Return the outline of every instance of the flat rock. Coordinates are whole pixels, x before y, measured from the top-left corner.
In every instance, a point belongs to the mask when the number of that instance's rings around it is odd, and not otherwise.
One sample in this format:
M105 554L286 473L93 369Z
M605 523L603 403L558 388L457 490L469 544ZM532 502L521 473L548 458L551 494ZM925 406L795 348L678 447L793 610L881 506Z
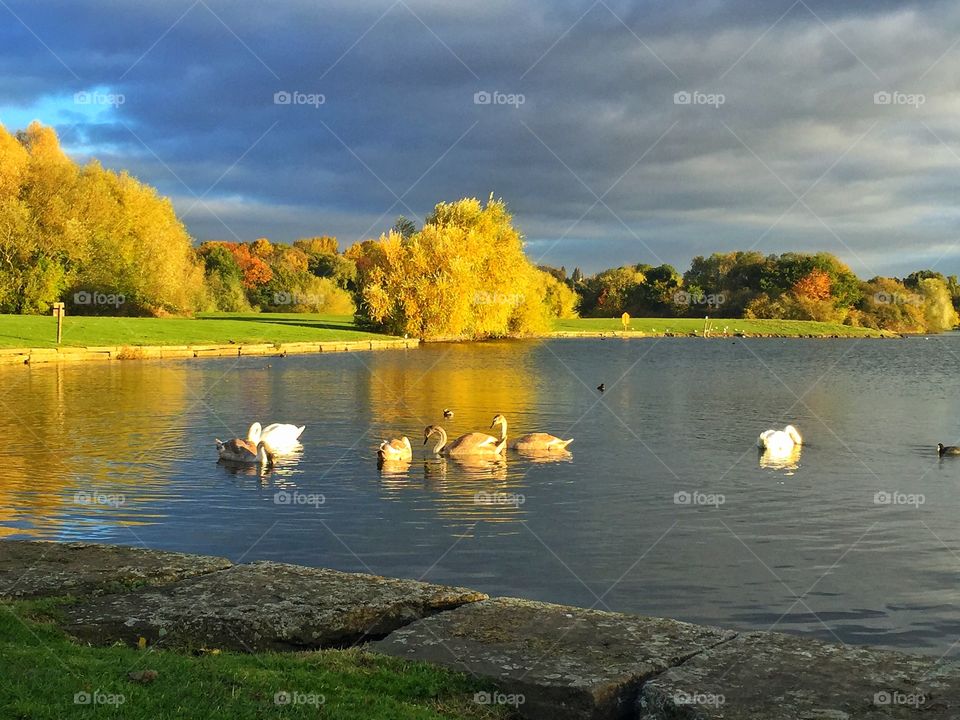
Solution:
M634 717L639 688L645 680L716 644L735 637L732 632L665 619L590 610L510 598L499 598L462 607L412 624L369 646L372 651L439 664L494 681L504 694L482 700L515 704L521 716L554 720Z
M643 688L637 717L643 720L686 718L701 720L943 720L960 718L960 670L955 663L940 662L937 658L859 647L837 645L779 633L758 632L741 635L730 642L714 648L651 680Z
M270 562L258 562L174 583L165 587L100 598L65 609L65 630L95 645L120 641L135 644L140 636L152 644L160 642L166 647L191 648L222 648L248 652L298 650L346 646L372 638L379 638L415 620L471 602L487 599L487 595L468 589Z
M69 594L80 595L124 592L144 585L160 585L227 568L232 564L228 559L112 545L34 541L0 540L0 598L20 599Z

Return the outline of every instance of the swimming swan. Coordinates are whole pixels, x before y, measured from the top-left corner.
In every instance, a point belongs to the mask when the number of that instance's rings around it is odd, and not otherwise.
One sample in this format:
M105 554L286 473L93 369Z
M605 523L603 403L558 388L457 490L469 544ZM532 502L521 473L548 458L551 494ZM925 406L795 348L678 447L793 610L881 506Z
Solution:
M296 449L299 444L299 438L306 427L289 424L273 423L262 429L260 422L253 422L248 431L247 440L253 443L264 442L272 453L284 453Z
M569 444L573 442L573 438L567 440L545 433L527 433L508 443L509 448L524 452L545 451L551 452L564 451ZM493 420L491 427L501 424L501 441L506 440L507 434L507 421L503 415L498 414Z
M788 425L782 430L775 430L771 429L764 432L759 436L757 443L758 447L774 454L787 454L791 452L795 446L802 445L802 438L796 428L792 425Z
M483 433L469 433L458 438L448 445L446 431L438 425L431 425L424 428L424 446L432 435L436 434L440 437L432 452L436 454L443 454L451 457L480 455L490 457L502 454L506 444L504 441Z
M255 443L238 438L224 442L216 438L216 443L220 460L248 464L257 464L264 466L273 463L273 456L263 441Z
M378 456L381 461L408 461L412 459L412 449L410 441L408 437L404 436L400 439L393 439L389 441L384 440L380 445L378 451Z

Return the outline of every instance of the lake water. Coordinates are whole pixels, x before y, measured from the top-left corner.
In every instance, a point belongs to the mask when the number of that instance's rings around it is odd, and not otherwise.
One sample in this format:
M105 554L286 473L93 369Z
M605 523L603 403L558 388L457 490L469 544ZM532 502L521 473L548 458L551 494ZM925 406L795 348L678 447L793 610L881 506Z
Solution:
M749 629L774 629L856 644L872 644L952 657L960 628L960 458L939 460L935 443L960 444L957 374L960 336L893 341L734 339L562 340L428 345L416 350L306 356L0 368L0 430L6 438L0 482L0 537L101 541L227 556L236 561L267 559L464 585L488 592ZM497 412L507 415L512 433L540 430L575 439L570 457L550 464L510 454L502 465L478 466L423 459L422 428L442 423L452 436L487 428ZM217 463L214 439L243 436L252 420L305 423L303 455L265 472L233 470ZM791 422L799 427L807 442L795 463L765 467L754 445L759 431ZM416 456L410 467L381 473L374 455L381 438L410 435Z

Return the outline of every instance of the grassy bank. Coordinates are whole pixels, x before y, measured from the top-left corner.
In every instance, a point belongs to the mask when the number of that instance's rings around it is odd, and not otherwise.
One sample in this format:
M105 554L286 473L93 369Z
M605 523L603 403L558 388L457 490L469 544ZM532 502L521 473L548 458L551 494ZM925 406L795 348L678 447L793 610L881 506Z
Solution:
M194 655L122 647L96 648L79 645L68 638L49 620L56 616L57 600L0 604L0 712L1 717L39 720L107 715L129 719L180 718L241 720L247 718L333 718L344 720L393 717L399 720L487 719L507 717L500 709L474 703L474 693L486 688L460 675L422 664L409 663L356 650L246 655L223 652ZM155 679L139 674L153 670Z
M893 333L863 328L855 328L839 324L808 321L782 320L755 320L718 318L709 320L710 334L716 335L741 333L748 336L769 335L792 337L806 336L833 337L862 337L897 336ZM631 318L629 327L630 331L651 335L662 335L668 333L677 335L702 334L704 329L704 320L700 318ZM596 318L580 318L555 321L554 331L564 333L581 333L622 332L624 328L620 319Z
M68 317L64 319L62 346L165 345L279 343L384 339L388 336L358 330L351 316L281 313L202 314L196 318L166 318ZM709 324L712 334L741 333L746 335L871 337L896 334L829 323L781 320L712 319ZM53 317L30 315L0 315L0 347L19 348L55 348L56 323ZM695 318L633 318L630 322L630 331L651 335L703 333L704 320ZM555 321L553 331L560 333L600 333L623 332L620 319L584 318Z
M131 318L67 316L64 320L62 346L170 345L245 343L264 343L338 341L381 339L387 336L361 331L356 327L351 316L334 316L310 314L251 313L201 315L196 318ZM56 346L56 320L49 316L23 315L0 315L0 347L27 347L40 348Z

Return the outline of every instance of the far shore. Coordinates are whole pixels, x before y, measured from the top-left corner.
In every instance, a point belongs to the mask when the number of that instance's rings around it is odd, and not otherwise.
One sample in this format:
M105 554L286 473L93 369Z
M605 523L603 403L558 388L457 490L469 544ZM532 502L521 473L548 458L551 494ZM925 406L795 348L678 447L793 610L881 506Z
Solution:
M61 345L56 344L56 320L47 316L0 315L0 364L28 364L77 361L262 356L418 347L420 340L369 332L358 327L350 316L329 316L309 314L234 313L205 315L194 318L139 318L76 316L65 318ZM902 333L811 321L738 319L662 318L631 318L626 326L620 318L575 318L555 321L553 331L533 336L537 338L613 338L628 339L672 337L727 338L903 338ZM433 338L431 342L466 341L462 338Z

